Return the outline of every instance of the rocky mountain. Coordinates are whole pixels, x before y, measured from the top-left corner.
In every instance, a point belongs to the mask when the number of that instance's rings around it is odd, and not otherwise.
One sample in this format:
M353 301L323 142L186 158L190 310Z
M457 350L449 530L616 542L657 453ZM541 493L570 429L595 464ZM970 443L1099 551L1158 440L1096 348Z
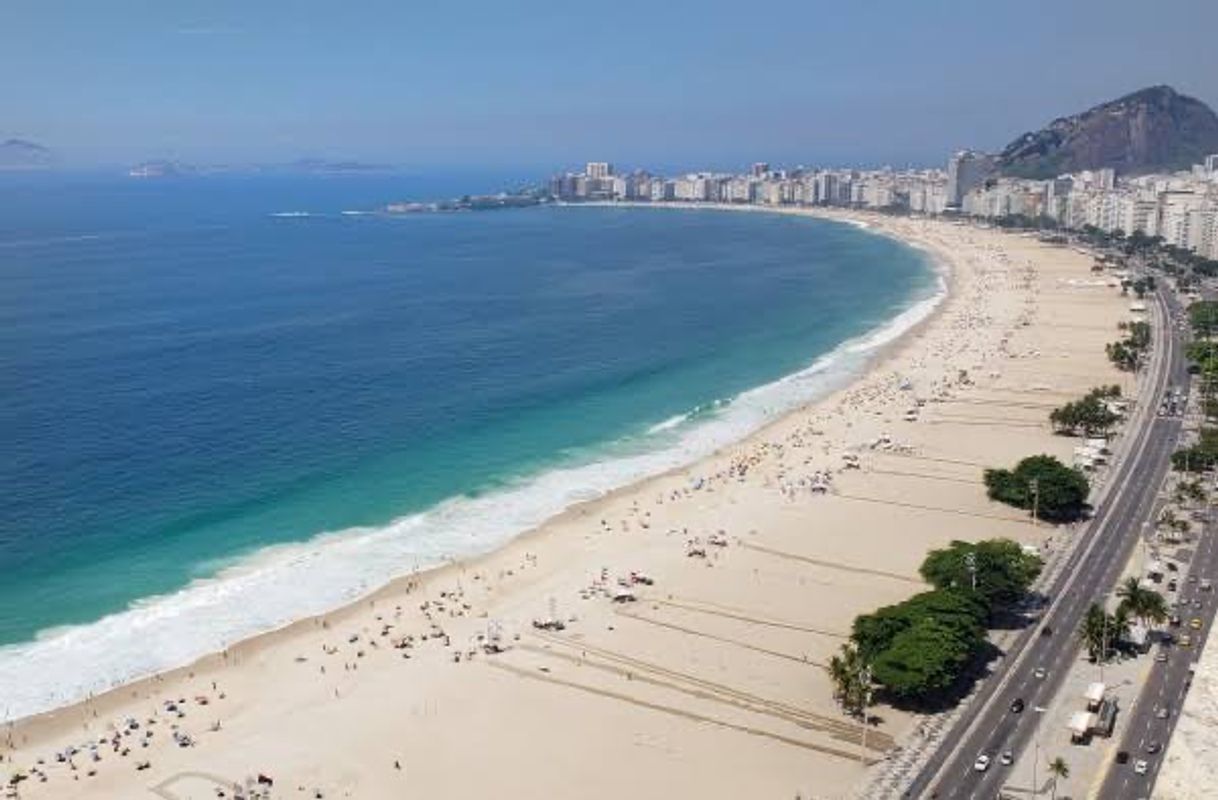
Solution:
M39 169L51 166L53 159L50 150L34 142L13 138L0 143L0 170Z
M1024 134L1009 144L997 157L996 166L1004 175L1044 179L1064 173L1088 169L1115 168L1119 174L1136 174L1184 169L1203 160L1206 155L1218 153L1218 115L1201 101L1178 93L1169 86L1156 86L1141 90L1074 115L1057 119L1041 130Z

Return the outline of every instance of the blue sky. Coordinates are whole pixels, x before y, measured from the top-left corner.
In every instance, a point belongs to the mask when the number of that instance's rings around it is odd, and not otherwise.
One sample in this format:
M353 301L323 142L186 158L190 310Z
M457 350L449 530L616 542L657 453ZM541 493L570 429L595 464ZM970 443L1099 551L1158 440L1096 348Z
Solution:
M157 157L233 162L319 157L364 159L413 166L554 167L593 158L654 167L735 166L757 158L779 163L874 164L938 163L950 149L966 146L997 148L1025 129L1146 85L1167 83L1218 108L1218 1L1072 0L1008 2L819 2L624 0L605 2L501 0L362 2L8 0L0 29L0 138L23 136L53 147L67 163L119 163Z

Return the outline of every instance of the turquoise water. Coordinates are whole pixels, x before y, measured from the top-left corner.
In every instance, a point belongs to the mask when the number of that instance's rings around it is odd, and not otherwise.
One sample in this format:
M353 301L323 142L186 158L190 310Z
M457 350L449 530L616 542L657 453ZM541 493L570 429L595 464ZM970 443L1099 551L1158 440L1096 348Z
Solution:
M6 495L0 518L0 679L10 714L25 713L116 680L181 662L227 641L339 603L407 569L492 546L577 500L686 460L741 435L857 368L865 348L841 349L935 292L935 278L920 253L852 226L789 216L666 209L549 208L392 218L348 213L404 197L445 196L437 181L385 178L214 178L165 182L94 178L9 177L0 184L0 365L6 401L0 415L8 453L0 468ZM777 381L818 364L799 380Z

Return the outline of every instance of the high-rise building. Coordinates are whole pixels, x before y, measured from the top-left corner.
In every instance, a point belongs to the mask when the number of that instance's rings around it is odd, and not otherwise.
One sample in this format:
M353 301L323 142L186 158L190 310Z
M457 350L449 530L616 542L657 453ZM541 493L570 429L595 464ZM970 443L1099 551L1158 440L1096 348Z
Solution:
M751 165L750 172L751 176L755 178L760 178L765 176L770 170L769 164L765 162L756 162Z
M989 177L993 170L992 158L986 155L965 149L954 154L948 163L947 200L949 207L959 207L965 195L971 190L981 185Z
M610 178L613 174L612 164L606 162L588 162L586 166L585 173L587 177L600 180Z
M1218 174L1218 154L1213 154L1206 157L1204 163L1206 172L1213 174Z

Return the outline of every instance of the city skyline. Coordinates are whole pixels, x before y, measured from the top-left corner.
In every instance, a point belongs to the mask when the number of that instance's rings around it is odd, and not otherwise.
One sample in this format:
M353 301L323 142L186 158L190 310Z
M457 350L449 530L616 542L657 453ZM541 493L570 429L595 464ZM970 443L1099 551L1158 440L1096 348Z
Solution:
M724 5L619 7L590 21L582 11L543 4L507 9L488 4L458 11L372 4L356 15L321 6L245 6L229 3L146 8L130 3L78 8L55 2L12 9L0 38L0 64L9 75L31 78L6 81L0 95L7 112L0 138L22 137L52 148L66 165L123 164L157 157L224 164L304 158L356 159L411 167L458 164L542 168L582 162L582 153L599 152L619 163L647 163L664 169L725 168L763 158L777 163L876 166L938 165L943 153L967 147L990 151L1056 117L1147 85L1166 83L1213 106L1218 104L1218 57L1206 37L1218 24L1218 7L1202 2L1177 2L1172 34L1149 37L1139 5L1088 2L1052 9L1053 26L1031 25L1039 11L1028 7L960 11L948 4L851 9L816 4L762 3L743 9Z

